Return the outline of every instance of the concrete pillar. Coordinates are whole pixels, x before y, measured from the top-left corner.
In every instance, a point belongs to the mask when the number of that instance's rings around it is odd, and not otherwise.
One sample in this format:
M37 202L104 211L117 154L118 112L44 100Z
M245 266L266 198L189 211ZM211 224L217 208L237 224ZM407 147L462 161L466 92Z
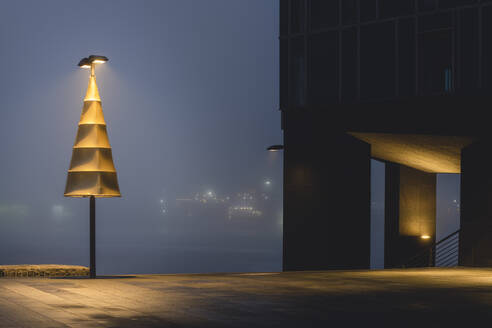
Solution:
M334 127L329 126L329 121L309 112L286 112L284 118L284 201L283 236L283 271L369 268L370 264L370 145L357 139Z
M394 163L386 163L385 185L385 268L390 268L402 265L410 258L435 242L436 222L436 174L425 172ZM424 240L422 236L430 236Z
M492 266L492 157L492 141L482 140L474 143L462 149L461 168L461 190L460 219L461 225L459 249L459 265L487 267Z

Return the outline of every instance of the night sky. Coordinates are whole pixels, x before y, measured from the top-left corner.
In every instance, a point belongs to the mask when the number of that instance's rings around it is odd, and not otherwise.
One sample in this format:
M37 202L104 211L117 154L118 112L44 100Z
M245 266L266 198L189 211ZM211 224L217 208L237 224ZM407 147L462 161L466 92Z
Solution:
M267 153L265 147L282 142L278 104L278 2L262 0L196 0L148 1L10 1L2 3L0 14L0 58L3 64L0 85L2 100L0 129L0 264L43 263L88 264L89 230L89 200L63 197L66 176L89 73L75 66L81 58L92 54L109 56L109 62L97 68L96 75L123 198L97 199L97 253L98 274L249 271L281 271L282 236L282 153ZM452 200L459 199L459 175L438 175L438 238L454 231L459 214ZM373 160L372 227L373 267L382 266L384 189L384 165Z

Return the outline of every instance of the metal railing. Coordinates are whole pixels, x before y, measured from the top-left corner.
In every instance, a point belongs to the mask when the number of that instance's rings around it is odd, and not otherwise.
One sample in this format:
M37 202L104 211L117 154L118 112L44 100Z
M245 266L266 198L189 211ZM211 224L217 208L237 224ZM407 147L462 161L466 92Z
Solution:
M457 230L439 241L428 247L409 259L400 266L404 268L425 267L450 267L458 265L459 247L459 236L460 230Z

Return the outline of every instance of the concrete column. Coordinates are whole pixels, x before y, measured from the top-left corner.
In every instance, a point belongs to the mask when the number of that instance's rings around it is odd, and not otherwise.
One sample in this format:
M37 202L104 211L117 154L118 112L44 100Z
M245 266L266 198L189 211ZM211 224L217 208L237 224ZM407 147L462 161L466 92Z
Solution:
M492 157L492 141L482 140L474 143L462 149L461 168L461 190L460 219L461 225L459 249L459 265L468 266L473 266L488 267L492 266Z
M370 145L355 138L336 128L331 128L328 121L313 113L303 112L286 112L284 119L284 180L283 271L369 268L370 262Z
M425 172L394 163L386 163L385 190L385 268L391 268L404 264L407 260L435 242L436 218L436 174ZM430 238L424 240L421 236L429 236Z

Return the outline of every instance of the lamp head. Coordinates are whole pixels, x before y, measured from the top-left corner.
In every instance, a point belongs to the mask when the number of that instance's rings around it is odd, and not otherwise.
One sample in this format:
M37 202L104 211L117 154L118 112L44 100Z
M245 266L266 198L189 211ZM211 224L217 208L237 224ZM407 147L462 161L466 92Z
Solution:
M83 60L82 58L78 64L79 67L84 68L89 68L91 67L91 63L88 58L83 58Z
M282 145L273 145L267 148L267 150L271 152L276 152L284 149L284 146Z
M95 64L100 64L104 63L108 61L108 58L106 56L94 55L90 55L88 58L89 62Z

